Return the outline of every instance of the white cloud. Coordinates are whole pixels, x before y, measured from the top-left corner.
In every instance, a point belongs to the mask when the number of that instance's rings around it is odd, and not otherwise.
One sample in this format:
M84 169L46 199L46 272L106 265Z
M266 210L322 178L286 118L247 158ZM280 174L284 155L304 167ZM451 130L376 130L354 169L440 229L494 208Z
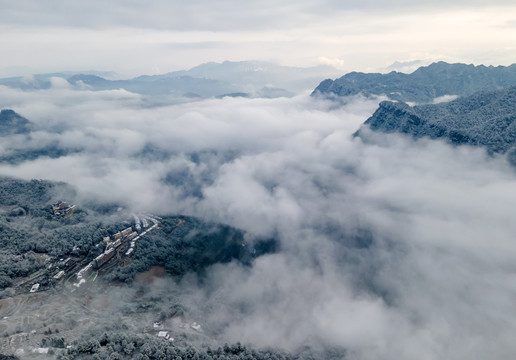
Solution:
M376 108L378 101L356 97L339 104L302 96L291 99L225 99L151 108L145 107L140 97L123 91L92 92L57 89L27 93L0 88L0 94L5 107L12 106L42 128L32 136L36 145L58 142L65 148L79 148L83 151L56 159L42 158L15 166L3 164L0 168L2 174L67 181L79 188L79 197L119 201L136 210L156 212L183 212L236 226L256 235L274 235L281 241L280 253L259 258L251 269L232 264L213 266L201 289L187 278L179 287L207 326L218 330L221 339L294 349L307 344L345 346L353 357L364 359L421 359L508 358L515 352L513 319L516 315L513 240L516 226L511 216L516 197L515 174L502 157L491 158L481 149L452 147L444 143L422 139L416 142L401 136L370 133L371 145L350 136ZM150 144L165 156L134 156ZM165 177L179 173L191 175L184 181L164 183ZM45 130L48 124L65 129L58 133ZM192 187L198 187L202 197L191 194Z
M334 58L320 57L319 60L320 63L325 65L329 65L339 69L344 69L346 65L345 61L342 59L338 58Z

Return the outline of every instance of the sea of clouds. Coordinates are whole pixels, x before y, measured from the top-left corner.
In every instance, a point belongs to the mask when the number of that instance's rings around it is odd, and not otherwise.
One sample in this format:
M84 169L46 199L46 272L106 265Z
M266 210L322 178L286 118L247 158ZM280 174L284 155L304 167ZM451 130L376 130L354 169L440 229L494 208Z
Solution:
M280 242L280 252L257 258L251 269L235 263L213 266L202 284L188 276L179 284L207 328L215 329L219 339L281 348L294 351L306 345L345 347L352 359L463 359L510 358L516 351L516 259L514 208L516 201L516 174L503 157L490 157L481 149L451 146L439 141L410 139L402 136L370 133L362 139L351 136L383 100L358 97L336 100L319 99L303 95L292 98L266 99L224 98L157 107L149 99L123 90L94 92L69 89L67 83L55 78L53 89L29 92L0 87L0 108L11 108L32 121L36 127L29 139L21 135L1 139L0 156L15 149L40 148L50 144L70 152L59 158L42 157L17 164L0 164L0 175L65 181L78 189L77 203L88 200L116 201L132 211L160 214L189 214L244 229L250 236L275 236Z

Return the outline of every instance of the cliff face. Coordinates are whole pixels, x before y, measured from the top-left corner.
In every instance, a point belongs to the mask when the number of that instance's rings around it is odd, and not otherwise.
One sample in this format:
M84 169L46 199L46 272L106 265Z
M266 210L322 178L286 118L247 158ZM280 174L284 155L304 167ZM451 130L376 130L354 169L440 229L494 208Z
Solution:
M360 94L367 96L374 96L385 95L396 101L424 103L430 103L436 98L447 95L467 96L479 91L492 91L511 86L516 85L516 64L507 67L501 66L495 67L491 66L487 67L482 65L478 66L461 64L451 64L439 62L421 68L410 74L395 72L386 74L372 73L368 74L356 72L349 73L336 80L326 79L314 91L312 95L320 94L324 95L345 96Z
M410 106L404 103L382 102L376 111L354 135L362 136L363 127L368 126L371 130L389 133L404 133L416 138L428 137L433 138L443 138L456 145L473 145L486 147L490 153L503 153L516 148L516 86L492 92L482 92L447 103L436 104L432 105Z

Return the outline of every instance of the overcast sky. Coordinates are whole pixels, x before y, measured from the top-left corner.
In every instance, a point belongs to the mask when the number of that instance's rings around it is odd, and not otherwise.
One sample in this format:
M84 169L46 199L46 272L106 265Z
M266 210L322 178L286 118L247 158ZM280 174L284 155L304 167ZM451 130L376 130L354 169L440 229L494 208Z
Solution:
M268 0L248 2L233 0L210 1L204 0L186 2L172 1L127 1L115 0L108 2L93 0L85 2L24 0L16 1L0 0L0 76L25 75L32 73L66 70L114 70L123 75L152 74L189 68L207 61L242 60L266 60L294 66L310 66L320 64L331 64L345 71L381 71L395 61L403 62L417 60L431 61L440 60L481 64L507 65L513 62L516 54L516 4L508 0L480 1L456 1L432 0L419 1L399 0L336 1L332 0L315 1L301 0L276 1Z

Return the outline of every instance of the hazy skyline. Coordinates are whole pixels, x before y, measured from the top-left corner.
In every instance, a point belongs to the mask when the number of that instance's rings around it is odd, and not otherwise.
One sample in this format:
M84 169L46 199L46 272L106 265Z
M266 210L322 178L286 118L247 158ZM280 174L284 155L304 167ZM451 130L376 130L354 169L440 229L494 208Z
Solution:
M328 63L344 71L384 71L391 63L419 60L426 62L439 60L491 65L507 65L513 63L516 55L516 5L510 1L455 1L451 3L438 0L414 3L404 0L385 2L376 1L350 2L325 1L314 3L306 1L259 2L243 3L231 0L218 2L200 1L185 3L162 1L101 2L73 3L58 1L37 2L32 0L11 2L1 0L0 5L0 46L2 50L0 77L57 71L113 70L125 76L162 73L189 68L208 61L219 61L263 60L291 66L311 66Z

